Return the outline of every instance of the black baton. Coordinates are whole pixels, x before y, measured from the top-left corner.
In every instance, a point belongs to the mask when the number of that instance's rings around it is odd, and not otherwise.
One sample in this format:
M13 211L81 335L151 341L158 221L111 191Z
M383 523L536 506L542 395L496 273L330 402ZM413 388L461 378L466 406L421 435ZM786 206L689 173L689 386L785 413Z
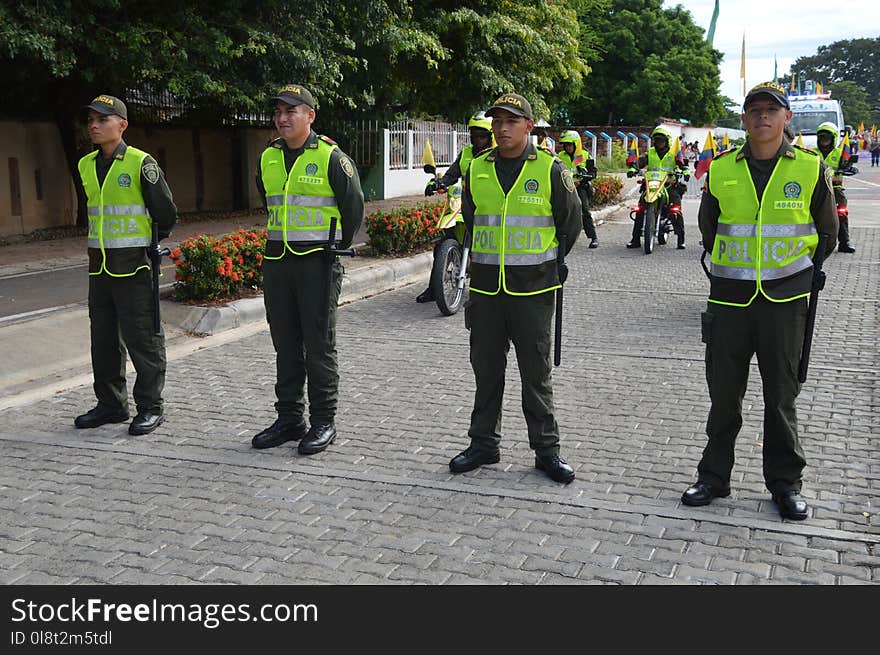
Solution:
M325 291L324 316L324 340L329 339L332 297L333 281L333 266L338 255L355 256L356 252L353 248L345 249L336 249L336 233L337 219L334 215L330 220L328 239L324 248L324 252L326 257L325 280L324 293Z
M802 383L806 381L811 350L819 292L825 287L825 274L822 270L825 256L825 246L828 236L820 233L816 251L813 258L813 275L805 328L804 338L798 372L798 380Z
M161 274L161 256L170 254L170 250L166 247L161 249L159 246L158 233L158 226L154 221L152 224L152 240L148 255L151 263L152 281L153 321L153 330L155 335L159 335L161 331L159 286L159 278Z
M562 272L565 266L564 262L566 242L567 238L565 234L559 234L558 239L557 264L560 275L560 286L556 291L555 325L554 348L554 365L559 366L561 362L562 334L563 296L563 286L564 282Z

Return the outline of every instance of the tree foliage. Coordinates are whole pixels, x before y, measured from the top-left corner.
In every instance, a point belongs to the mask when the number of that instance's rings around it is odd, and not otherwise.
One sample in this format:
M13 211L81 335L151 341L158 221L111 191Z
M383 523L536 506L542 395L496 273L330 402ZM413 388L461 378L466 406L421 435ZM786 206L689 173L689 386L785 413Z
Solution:
M610 0L607 7L592 6L579 17L580 23L592 26L603 38L598 59L588 61L593 69L581 98L566 107L571 120L581 124L654 123L660 116L683 117L695 123L704 123L726 114L719 91L721 54L705 42L702 29L693 22L691 14L680 6L664 8L661 0Z
M868 126L872 123L876 123L880 114L872 105L866 92L859 84L850 81L844 80L828 85L833 97L841 101L843 111L846 122L855 127L864 122Z
M873 103L880 104L880 37L836 41L826 46L819 46L815 55L799 57L791 67L791 71L799 75L803 71L807 79L817 80L825 86L832 86L836 82L846 81L853 82L864 90Z

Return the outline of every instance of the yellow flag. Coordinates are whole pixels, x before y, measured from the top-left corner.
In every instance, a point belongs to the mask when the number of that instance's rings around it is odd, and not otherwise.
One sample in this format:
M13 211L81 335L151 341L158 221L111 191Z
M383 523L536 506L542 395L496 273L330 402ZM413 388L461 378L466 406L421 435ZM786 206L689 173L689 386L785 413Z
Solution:
M745 37L743 33L742 47L741 56L741 63L740 76L743 81L743 95L747 94L746 93L746 66L745 43Z
M791 78L790 91L792 92L796 91L796 73L793 72Z
M674 157L677 158L679 154L681 149L680 144L680 137L676 137L676 139L674 143L672 148L672 152Z
M421 161L422 164L430 165L436 168L436 164L433 152L431 147L430 140L426 138L426 142Z
M724 152L725 151L730 149L730 145L729 134L725 132L722 143L723 147Z
M877 131L876 124L872 124L871 129L871 133L873 137L876 137L877 133Z
M861 122L858 129L858 133L860 134L864 132L865 130L864 124L865 123Z
M718 150L717 146L712 133L708 131L707 136L703 150L706 151L711 150L712 155L713 157L717 154Z
M800 147L805 147L804 144L801 131L800 133L799 131L795 144L796 145Z
M816 87L816 92L817 94L821 94L822 92L822 87L821 83L817 82Z

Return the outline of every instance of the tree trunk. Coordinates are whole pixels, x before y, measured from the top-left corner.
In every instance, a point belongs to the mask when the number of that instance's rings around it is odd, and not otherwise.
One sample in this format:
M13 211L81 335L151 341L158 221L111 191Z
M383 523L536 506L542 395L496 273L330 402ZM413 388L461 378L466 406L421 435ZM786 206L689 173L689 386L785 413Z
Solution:
M77 131L76 120L78 113L62 106L55 113L55 122L58 128L65 157L77 198L77 208L75 225L84 227L88 226L87 205L86 195L82 185L78 169L78 162L82 155L79 150L77 139Z

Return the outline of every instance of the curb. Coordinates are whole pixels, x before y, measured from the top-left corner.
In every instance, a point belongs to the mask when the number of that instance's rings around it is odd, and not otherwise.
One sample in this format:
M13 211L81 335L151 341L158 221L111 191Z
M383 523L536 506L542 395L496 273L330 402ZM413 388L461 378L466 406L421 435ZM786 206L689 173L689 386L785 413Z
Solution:
M425 280L429 277L434 255L429 251L413 256L365 266L344 273L339 301L339 306ZM168 300L161 300L163 321L174 325L187 332L203 335L212 335L258 321L265 321L265 309L262 295L256 297L237 300L223 306L213 307L204 307L185 305Z

